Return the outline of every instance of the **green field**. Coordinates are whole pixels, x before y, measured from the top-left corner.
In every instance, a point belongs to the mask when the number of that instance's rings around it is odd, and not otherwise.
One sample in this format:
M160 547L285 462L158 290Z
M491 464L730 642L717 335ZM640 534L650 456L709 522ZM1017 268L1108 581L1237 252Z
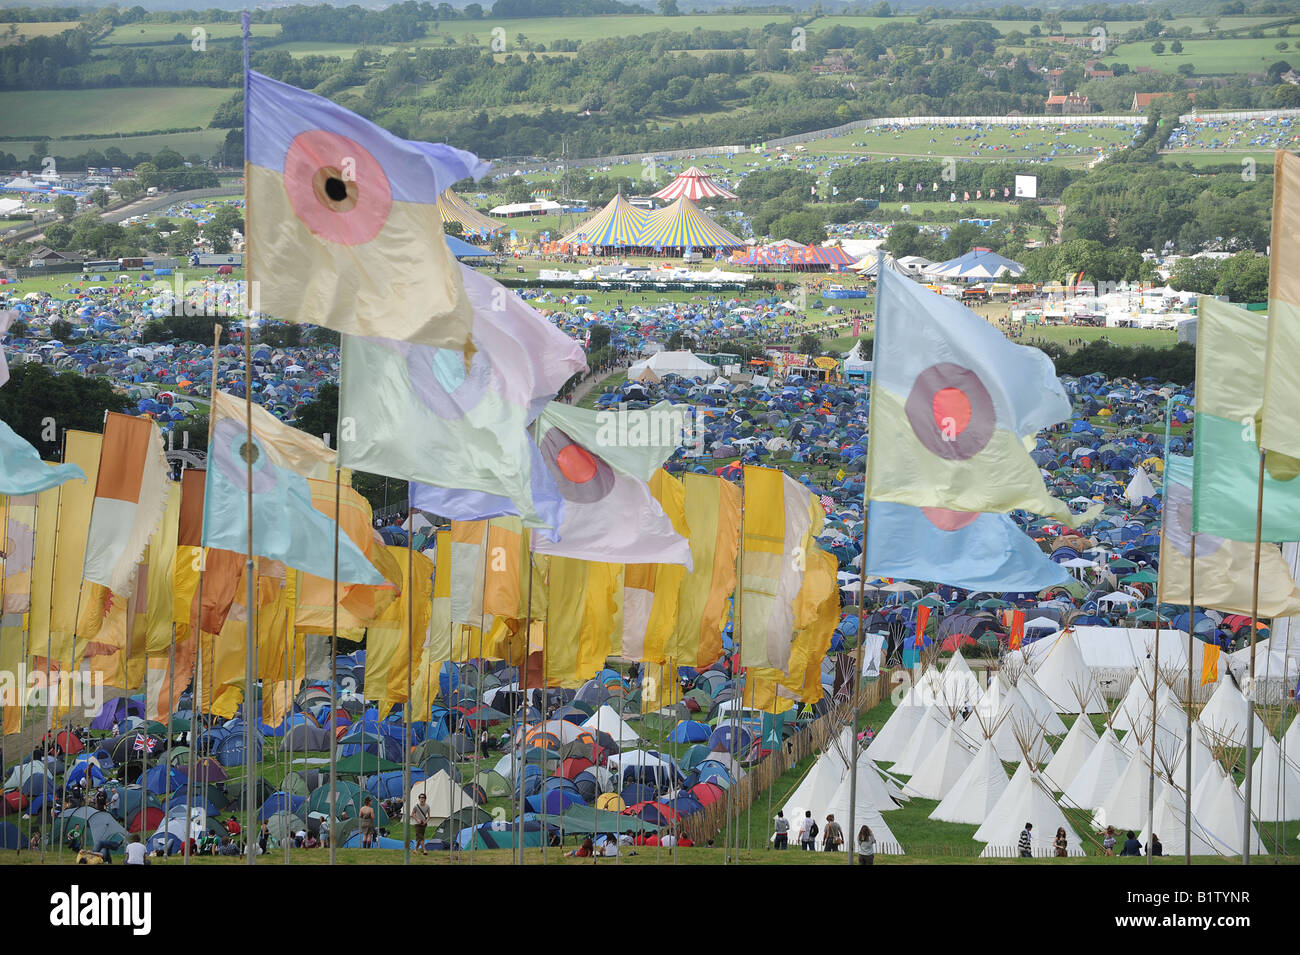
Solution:
M18 38L53 36L79 27L79 21L24 22L8 24L0 20L0 46L19 41ZM9 32L16 28L16 33Z
M49 141L47 153L64 156L76 156L92 149L102 151L111 146L115 146L131 156L138 152L155 153L164 148L171 148L185 156L197 154L205 160L215 153L223 144L228 131L224 129L203 129L181 133L140 135L135 136L127 135L110 138L80 139L75 137L65 138L54 138ZM33 139L0 143L0 149L10 152L22 159L30 154L34 145Z
M1263 74L1272 63L1296 55L1296 38L1283 39L1291 48L1281 53L1274 46L1280 41L1275 35L1259 39L1239 38L1192 40L1183 40L1183 51L1177 55L1168 51L1169 41L1165 42L1166 52L1158 55L1151 51L1151 42L1125 44L1117 47L1111 55L1115 61L1126 64L1130 67L1147 66L1173 73L1181 64L1190 63L1194 65L1196 75L1219 75L1256 73Z
M13 136L73 137L79 134L128 133L160 129L206 126L220 104L231 96L231 90L196 87L142 87L138 88L10 92L0 92L0 115L5 116L6 134ZM100 150L113 142L100 140ZM213 131L224 139L225 130Z

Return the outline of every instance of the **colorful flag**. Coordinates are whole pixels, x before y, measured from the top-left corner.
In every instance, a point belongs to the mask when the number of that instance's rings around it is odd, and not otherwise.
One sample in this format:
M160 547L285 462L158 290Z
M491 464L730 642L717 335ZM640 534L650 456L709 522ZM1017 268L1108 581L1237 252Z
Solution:
M1275 154L1272 221L1272 239L1270 247L1269 321L1259 445L1272 453L1266 459L1266 467L1274 479L1293 482L1300 471L1300 430L1297 426L1297 411L1300 407L1300 372L1296 365L1296 357L1300 352L1300 156L1279 149Z
M1025 627L1025 614L1023 610L1015 609L1011 614L1009 648L1013 650L1019 649L1023 642Z
M1101 505L1082 515L1072 515L1064 504L1050 496L1024 442L1044 428L1070 418L1072 409L1049 358L1037 349L1012 344L999 331L965 307L886 269L879 275L875 360L871 393L866 487L868 499L968 511L1003 512L1021 508L1071 524L1091 520Z
M19 313L15 310L0 310L0 340L4 337L15 320L19 319ZM0 388L9 381L10 375L7 359L3 347L0 347Z
M551 557L549 577L549 609L546 622L546 677L548 686L577 687L596 674L616 648L611 641L622 638L617 619L621 565L583 559Z
M246 182L250 274L261 310L283 320L321 325L346 334L382 337L459 350L471 348L472 313L457 264L446 243L436 197L460 178L479 178L488 167L472 154L443 145L405 141L327 100L252 71L247 76Z
M334 578L335 524L313 506L309 478L327 477L335 455L320 439L286 426L261 406L252 406L253 433L249 441L244 401L217 391L212 406L212 437L204 503L203 545L242 553L248 550L249 532L247 515L249 483L248 454L252 456L253 553L276 560L319 577ZM337 565L339 581L372 585L384 584L384 579L348 536L340 534Z
M747 466L744 470L744 516L742 542L740 628L742 666L767 667L787 672L794 629L794 601L804 581L808 560L826 518L820 504L807 488L779 470Z
M666 660L666 647L677 623L681 585L686 575L685 566L678 564L642 563L625 565L623 580L622 655L625 659L662 663ZM660 469L649 481L650 491L663 508L677 533L690 540L690 533L686 518L685 504L686 490L682 482Z
M1203 295L1198 302L1194 463L1194 503L1193 524L1195 531L1253 543L1256 533L1260 445L1257 439L1257 416L1263 403L1267 345L1272 319L1264 313L1248 311ZM1268 541L1300 540L1300 481L1271 473L1267 456L1264 484L1262 539Z
M35 553L38 504L38 494L9 497L3 508L5 520L2 561L2 603L0 613L17 615L26 614L31 608L31 598Z
M1194 489L1192 459L1177 455L1168 455L1166 461L1164 492L1165 496L1158 583L1161 603L1190 604L1191 551ZM1253 597L1254 541L1242 542L1198 532L1195 536L1196 605L1232 613L1251 614ZM1265 541L1260 548L1259 588L1259 614L1263 617L1300 615L1300 590L1292 578L1278 545Z
M872 501L869 506L867 577L884 576L946 584L970 590L1037 591L1071 580L1068 571L1049 559L1029 537L1006 514L992 514Z
M1220 647L1216 644L1206 642L1202 647L1203 659L1200 685L1204 686L1218 681L1218 667L1220 652Z
M931 608L928 604L923 604L917 608L915 626L915 637L914 646L919 648L924 646L924 642L925 634L931 612Z
M826 515L830 515L833 511L834 503L832 498L829 495L823 494L819 496L819 501Z
M565 516L558 530L559 543L538 539L533 550L554 556L613 563L678 563L691 567L690 543L673 529L671 521L651 494L646 482L653 473L650 463L666 460L675 446L618 444L618 426L597 412L550 403L540 417L538 445L546 465L565 502Z
M128 594L128 583L166 510L170 468L166 460L159 428L153 420L110 412L105 420L100 462L86 545L83 575L88 582L100 585L115 594Z
M134 752L145 752L152 754L155 750L157 741L153 738L137 732L133 745Z
M722 630L727 621L731 597L737 584L737 558L740 542L742 495L737 486L716 476L686 473L682 479L685 490L685 514L693 565L681 584L676 625L665 649L665 656L681 666L705 668L722 657Z
M587 368L581 347L515 294L474 270L462 267L465 288L475 316L474 353L468 364L461 352L384 339L344 336L340 405L340 462L349 467L416 481L457 492L479 492L508 498L530 526L556 526L563 516L552 509L542 514L533 491L533 455L526 429L569 378ZM558 499L542 490L541 504ZM454 503L456 492L440 496Z
M5 422L0 422L0 494L17 495L36 493L59 485L74 478L86 480L85 472L76 464L71 462L57 465L48 465L42 461L36 448L19 436Z
M390 547L390 553L402 571L402 594L367 630L366 681L367 696L378 701L379 716L382 720L397 702L406 702L408 673L413 684L418 671L409 670L408 662L413 663L418 659L428 632L433 595L432 578L434 568L433 561L423 553L415 552L407 553L406 548ZM408 556L412 565L413 577L409 582L406 578ZM409 613L414 609L414 619Z

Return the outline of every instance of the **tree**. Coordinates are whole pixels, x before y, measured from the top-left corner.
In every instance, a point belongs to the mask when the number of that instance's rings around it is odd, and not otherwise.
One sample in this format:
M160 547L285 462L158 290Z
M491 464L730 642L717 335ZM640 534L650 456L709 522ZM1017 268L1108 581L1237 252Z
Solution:
M1171 53L1176 54L1181 54L1183 51L1183 46L1180 40L1174 38L1169 48Z
M1287 41L1281 41L1274 45L1276 50L1280 51L1284 51L1288 49L1289 45Z
M151 162L143 162L136 165L135 170L135 178L142 188L146 190L157 186L159 171L157 166Z
M143 191L138 181L131 179L117 181L115 187L118 193L124 200L130 201L137 197Z
M607 347L610 343L612 332L608 325L599 324L592 327L590 334L588 345L589 350L595 350Z
M1158 55L1165 53L1165 45L1162 41L1158 40L1152 44L1150 48L1152 52Z
M38 363L26 363L12 366L10 380L0 392L0 418L37 449L46 459L55 459L62 445L63 432L68 429L101 433L105 411L125 412L134 408L134 403L126 394L118 392L107 378L85 376L69 371L56 374L49 366Z
M680 16L680 11L678 7L677 0L658 0L658 8L662 16L669 17Z
M319 437L327 433L331 435L330 446L336 448L339 390L337 384L324 384L319 388L315 399L301 406L296 410L292 424L298 429Z
M820 355L822 351L822 343L819 337L812 333L804 333L800 338L798 346L799 353L813 356Z
M28 331L28 324L19 318L11 323L7 333L11 339L21 339L26 338Z
M790 212L779 217L771 223L769 233L773 239L790 239L805 244L819 243L826 239L825 223L822 216L813 212Z
M55 201L55 211L66 220L71 220L76 213L76 200L72 196L64 195L59 195Z
M57 222L45 228L44 241L49 247L58 251L64 251L70 248L74 235L72 227L66 223ZM1290 87L1294 89L1300 89L1295 87Z
M51 338L60 341L66 341L71 338L74 330L73 326L69 321L62 319L57 319L51 324L50 329Z
M1269 264L1268 258L1246 250L1223 261L1215 294L1229 297L1230 301L1242 303L1261 302L1267 300Z
M108 191L102 187L93 191L90 196L90 200L101 209L105 209L110 201L110 195Z

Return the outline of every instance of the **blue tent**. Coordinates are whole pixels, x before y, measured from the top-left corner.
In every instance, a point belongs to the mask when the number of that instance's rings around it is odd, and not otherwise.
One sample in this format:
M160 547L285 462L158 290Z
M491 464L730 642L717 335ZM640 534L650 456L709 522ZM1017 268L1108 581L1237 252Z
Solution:
M457 259L475 257L484 257L493 254L488 250L477 247L453 235L446 235L445 239L448 247Z
M689 743L704 742L710 739L710 729L706 724L694 721L682 721L675 726L668 737L668 742L679 743Z
M18 850L22 848L24 844L21 834L17 826L12 823L6 822L0 822L0 849L9 849Z

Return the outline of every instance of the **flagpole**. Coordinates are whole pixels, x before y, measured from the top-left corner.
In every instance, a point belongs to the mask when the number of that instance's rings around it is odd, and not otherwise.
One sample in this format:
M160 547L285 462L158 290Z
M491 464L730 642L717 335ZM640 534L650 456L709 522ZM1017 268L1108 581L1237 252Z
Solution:
M1147 839L1146 864L1150 866L1154 845L1153 831L1155 771L1155 749L1158 718L1157 709L1160 678L1159 669L1159 645L1161 620L1160 607L1160 594L1158 586L1155 590L1155 639L1151 696L1152 702L1152 719L1148 792Z
M49 775L45 773L46 766L45 759L48 755L48 740L52 727L52 714L50 708L50 689L52 646L52 619L54 600L54 584L57 561L57 549L61 519L61 507L62 485L56 491L55 527L51 561L50 596L49 612L46 629L47 637L47 646L45 674L45 715L47 746L42 747L44 753L41 766L43 776L42 793L42 816L47 822L41 845L41 861L44 865L46 844L53 834L53 821L54 817L49 805L54 796L53 789L47 786ZM63 448L60 460L66 463L66 430L65 428Z
M244 344L245 348L245 407L246 429L244 458L247 466L247 506L248 548L245 568L246 586L245 707L245 813L250 827L253 820L252 794L253 786L253 725L250 701L254 694L254 641L256 612L254 570L253 486L253 467L254 455L251 388L252 381L251 354L252 319L251 306L252 273L250 249L245 245L245 284L250 296L245 308ZM249 120L249 69L250 13L244 10L241 14L243 51L245 158L248 154ZM245 236L249 234L251 211L246 174L245 179ZM247 864L254 865L256 859L255 844L251 836L247 841Z
M858 644L855 651L855 665L850 700L850 710L849 725L851 730L850 753L850 817L847 821L846 846L847 863L852 865L856 835L856 780L859 755L856 723L858 714L859 694L862 676L865 636L864 629L865 583L868 561L867 557L869 518L869 501L864 487L864 506L862 548L859 571L858 604Z
M1244 795L1242 865L1250 865L1251 806L1252 792L1255 704L1256 642L1258 623L1258 611L1265 467L1265 452L1261 449L1259 456L1257 491L1256 529L1253 573L1249 679L1246 686L1247 706L1246 748L1244 756L1245 782Z
M531 649L531 617L533 593L533 564L531 532L525 528L524 533L527 541L526 564L528 579L528 588L526 610L524 625L524 648L522 672L519 682L522 698L521 732L518 753L521 757L525 750L524 743L527 735L528 695L528 666ZM525 806L523 788L522 767L517 765L518 759L514 754L512 737L512 776L519 779L518 787L519 805L516 829L516 840L519 853L518 864L522 866L525 862L525 854L523 822ZM546 840L546 834L542 832L542 839Z
M1193 662L1195 619L1195 572L1196 536L1194 532L1190 536L1189 589L1188 679L1187 686L1185 772L1186 791L1185 796L1185 865L1191 865L1190 843L1192 810L1192 748Z
M335 475L335 517L333 561L332 629L330 643L330 711L328 719L329 748L329 816L328 820L329 836L329 865L335 865L337 858L337 840L339 833L336 813L337 791L337 734L335 724L335 713L338 701L337 692L338 609L339 593L338 571L340 538L341 471L336 460Z
M738 672L741 647L740 640L744 586L743 571L745 516L745 499L742 468L741 504L739 546L737 553L737 579L733 602L733 652L731 669L732 673L732 711L731 715L732 741L734 745L735 727L735 691L738 681ZM732 792L735 782L727 787L725 811L724 842L724 865L729 864L731 860L730 850L732 807Z
M404 704L403 763L403 807L405 811L404 844L404 865L410 864L411 811L411 769L410 762L411 740L412 667L413 663L414 619L413 554L413 510L410 505L408 495L408 525L407 572L406 585L408 593L407 612L407 652L406 699Z

